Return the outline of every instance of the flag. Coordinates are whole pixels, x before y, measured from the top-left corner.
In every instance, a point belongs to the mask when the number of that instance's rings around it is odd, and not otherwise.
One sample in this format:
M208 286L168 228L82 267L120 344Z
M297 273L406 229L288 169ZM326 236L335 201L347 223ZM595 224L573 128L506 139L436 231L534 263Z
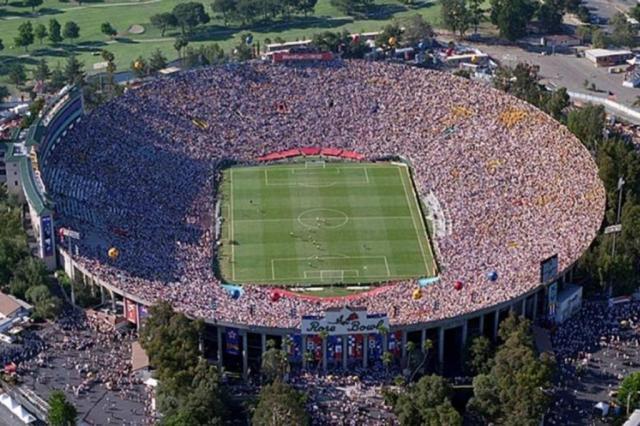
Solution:
M233 328L226 328L226 344L225 349L226 347L226 353L232 355L236 355L236 356L240 354L240 337L237 329Z

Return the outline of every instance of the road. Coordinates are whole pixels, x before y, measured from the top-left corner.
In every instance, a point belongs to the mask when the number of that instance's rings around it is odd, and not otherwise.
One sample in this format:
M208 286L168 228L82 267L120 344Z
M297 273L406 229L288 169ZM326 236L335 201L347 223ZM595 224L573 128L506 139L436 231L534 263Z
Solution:
M542 82L557 87L565 87L570 90L585 93L596 96L607 97L611 92L615 97L615 101L630 107L640 94L640 88L630 89L622 86L623 74L609 74L606 68L596 68L591 62L584 58L579 58L571 54L541 55L535 52L530 52L516 46L490 45L474 43L469 43L488 54L505 65L512 67L521 62L539 65ZM594 83L598 91L594 92L586 89L584 85L585 80L589 82L589 86Z

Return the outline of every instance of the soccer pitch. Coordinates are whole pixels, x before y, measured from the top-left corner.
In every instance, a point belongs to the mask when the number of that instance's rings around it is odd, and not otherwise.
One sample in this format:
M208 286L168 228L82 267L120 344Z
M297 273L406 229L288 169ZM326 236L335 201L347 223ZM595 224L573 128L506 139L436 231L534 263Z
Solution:
M403 279L435 276L436 268L426 229L406 166L392 163L335 163L320 161L308 161L300 163L231 168L224 171L221 185L222 239L223 245L219 262L223 278L228 282L239 283L299 285L366 284Z

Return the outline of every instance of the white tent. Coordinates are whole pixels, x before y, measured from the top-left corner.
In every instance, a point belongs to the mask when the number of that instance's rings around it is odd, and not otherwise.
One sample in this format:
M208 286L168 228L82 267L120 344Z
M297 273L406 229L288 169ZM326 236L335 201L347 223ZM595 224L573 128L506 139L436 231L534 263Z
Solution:
M30 424L36 422L36 418L30 413L21 405L16 401L12 399L9 395L5 394L0 394L0 402L16 416L22 423L26 424Z
M606 417L608 415L610 406L608 405L610 404L600 401L593 407L600 410L601 410L603 418L604 417Z

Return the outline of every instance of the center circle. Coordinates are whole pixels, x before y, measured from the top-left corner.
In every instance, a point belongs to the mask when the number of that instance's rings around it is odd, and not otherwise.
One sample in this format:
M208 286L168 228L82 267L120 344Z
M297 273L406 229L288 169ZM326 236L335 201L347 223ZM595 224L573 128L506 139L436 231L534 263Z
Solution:
M323 228L330 229L338 228L345 225L349 219L346 213L339 210L320 208L317 208L304 211L299 215L297 219L300 224L308 228L319 229Z

